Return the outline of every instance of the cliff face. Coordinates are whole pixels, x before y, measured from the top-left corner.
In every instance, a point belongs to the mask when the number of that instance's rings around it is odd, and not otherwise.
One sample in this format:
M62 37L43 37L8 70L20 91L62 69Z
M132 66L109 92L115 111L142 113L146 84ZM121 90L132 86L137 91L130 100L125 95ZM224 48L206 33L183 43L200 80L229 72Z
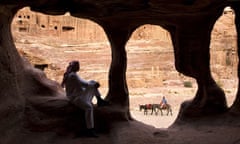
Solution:
M25 7L17 12L12 23L12 30L15 43L17 48L31 56L31 55L35 55L36 58L25 55L33 64L49 64L49 68L45 70L48 77L61 82L62 76L65 69L65 64L69 59L64 59L63 57L70 57L59 47L66 46L70 46L77 51L75 52L82 51L86 55L91 55L91 53L87 53L88 50L96 51L94 47L101 53L108 55L107 61L103 58L98 61L107 65L99 68L98 63L85 62L85 59L81 60L81 54L78 56L84 65L84 72L90 74L88 75L83 74L84 77L98 79L104 88L108 88L108 81L106 76L108 72L107 69L110 62L109 45L107 45L107 37L103 30L99 25L92 21L73 17L68 13L61 16L44 15L44 14L31 11L29 7ZM173 66L174 65L173 46L171 40L170 33L160 26L147 24L137 28L132 34L126 47L128 54L128 73L127 78L129 88L154 87L162 86L164 81L168 80L181 79L178 73ZM210 51L211 59L210 67L213 75L219 84L224 85L227 79L232 80L236 80L237 76L237 64L238 60L237 55L237 48L236 41L237 37L234 22L235 15L233 10L226 7L222 14L216 22L211 33ZM61 60L50 58L58 54L54 51L62 51ZM51 51L52 55L48 55L48 53L41 54L41 51L48 51L49 47L54 47ZM91 66L92 64L95 70L94 75ZM33 46L33 43L40 45L38 46ZM95 61L93 58L88 61ZM84 45L89 45L84 48ZM38 60L39 58L43 61Z
M64 15L56 16L50 15L46 15L42 13L31 11L29 7L25 7L17 12L13 20L12 25L12 33L21 33L34 36L38 35L39 36L43 36L52 37L70 42L83 42L81 43L90 42L107 42L107 38L105 33L101 26L90 20L85 19L81 19L71 16L69 12ZM166 42L170 42L171 40L169 32L160 27L148 25L138 28L134 33L134 37L130 38L133 40L139 40L143 39L147 40L156 39Z
M49 80L45 77L44 73L32 68L28 63L21 59L16 49L11 32L11 23L18 10L26 6L31 7L31 10L53 15L62 15L69 11L72 16L92 20L102 27L108 39L111 49L111 60L109 68L108 83L109 87L106 99L113 104L105 109L96 108L95 114L98 121L97 128L104 130L110 130L112 125L119 120L126 121L131 119L129 111L129 99L128 86L126 78L127 64L127 57L126 44L134 31L140 26L147 24L158 25L168 31L171 37L174 53L174 57L175 67L178 72L183 74L196 80L198 88L196 95L192 101L184 102L178 117L178 121L187 120L192 120L192 118L233 113L239 116L240 110L240 95L239 90L236 95L236 99L230 108L227 107L226 102L225 93L216 83L211 73L210 62L210 43L212 30L216 21L221 15L223 10L226 6L231 5L235 12L235 25L238 33L239 31L239 15L240 10L238 1L217 0L174 0L170 2L165 0L153 1L140 0L124 1L119 0L113 1L97 1L73 0L69 1L65 0L54 0L48 1L44 0L28 1L4 0L0 2L0 67L1 71L0 77L1 83L0 100L0 116L5 118L0 120L0 129L6 134L14 134L18 133L10 127L14 125L21 127L22 124L36 130L42 130L49 131L54 129L70 127L80 129L82 125L78 127L79 121L77 116L83 113L77 110L68 103L62 90L57 83ZM44 19L36 19L35 23L40 25L41 32L45 32L45 28L51 29L53 34L58 35L59 25L55 25L54 22L49 22L49 17L40 17ZM70 24L60 25L60 31L67 32L74 30L75 26L69 26ZM19 31L32 31L24 27L20 27ZM0 141L8 142L10 137L5 137ZM231 57L231 51L228 50L227 57ZM27 14L26 19L32 19ZM18 22L25 23L23 20ZM57 24L63 24L56 21Z

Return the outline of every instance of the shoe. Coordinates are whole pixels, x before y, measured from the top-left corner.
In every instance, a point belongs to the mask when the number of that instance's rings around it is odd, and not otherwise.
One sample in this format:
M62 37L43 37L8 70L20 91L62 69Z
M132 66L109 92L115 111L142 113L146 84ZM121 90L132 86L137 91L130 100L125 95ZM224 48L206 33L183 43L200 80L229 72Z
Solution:
M95 132L93 128L91 129L87 129L86 134L87 138L88 137L98 138L99 137Z
M100 108L102 106L106 106L110 105L109 102L102 99L98 99L97 102L97 104Z

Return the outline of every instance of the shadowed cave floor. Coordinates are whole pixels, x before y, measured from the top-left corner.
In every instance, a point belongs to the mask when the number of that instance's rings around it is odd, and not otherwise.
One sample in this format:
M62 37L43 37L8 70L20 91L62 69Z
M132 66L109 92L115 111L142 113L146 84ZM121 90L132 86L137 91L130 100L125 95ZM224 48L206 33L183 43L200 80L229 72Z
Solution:
M19 128L19 129L15 131L19 131L19 133L13 137L9 138L9 143L14 144L14 143L37 144L91 144L95 143L114 144L155 144L159 143L164 144L211 144L215 143L220 144L240 144L240 126L239 117L233 116L232 115L227 117L228 114L222 114L224 115L213 117L206 117L199 120L193 120L193 122L179 122L179 121L168 128L156 128L154 127L135 120L127 122L116 122L109 133L99 133L99 138L88 138L84 137L78 138L73 138L73 133L67 134L58 134L51 132L32 132L28 130Z

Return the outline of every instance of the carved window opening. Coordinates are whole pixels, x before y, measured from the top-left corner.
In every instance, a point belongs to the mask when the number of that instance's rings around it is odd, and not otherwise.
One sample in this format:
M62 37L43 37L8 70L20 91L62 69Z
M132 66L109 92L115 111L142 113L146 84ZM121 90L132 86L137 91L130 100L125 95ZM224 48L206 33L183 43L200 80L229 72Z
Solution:
M238 80L237 75L237 66L238 62L237 49L237 33L236 31L234 19L235 19L235 14L231 7L226 7L223 12L223 13L216 22L213 28L211 35L210 53L211 57L210 62L210 66L212 74L213 77L219 86L223 89L225 93L228 106L231 106L235 97L237 89Z
M24 21L20 20L18 21L19 25L23 24L23 22Z
M19 32L27 32L27 28L25 27L19 27Z
M63 32L70 31L74 30L75 28L71 26L63 26L62 29Z

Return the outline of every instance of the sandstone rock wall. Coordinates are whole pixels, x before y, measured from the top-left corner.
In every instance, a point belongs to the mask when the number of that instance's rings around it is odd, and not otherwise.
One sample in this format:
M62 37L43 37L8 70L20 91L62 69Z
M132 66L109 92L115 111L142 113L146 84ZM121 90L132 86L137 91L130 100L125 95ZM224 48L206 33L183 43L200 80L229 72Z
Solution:
M20 10L19 10L14 19L12 23L12 28L13 32L19 32L31 35L35 35L50 36L65 40L71 41L86 42L98 42L107 41L107 38L103 30L100 26L93 22L89 20L77 18L70 16L69 12L62 16L58 16L44 15L44 14L31 11L29 7L26 7ZM160 27L156 27L149 25L144 25L136 30L134 35L132 38L133 40L146 39L148 40L153 39L160 39L163 41L170 41L171 39L169 33L164 29Z
M237 65L238 61L237 52L237 34L234 21L235 17L235 14L231 11L227 11L229 12L224 12L223 14L218 20L215 25L213 31L212 29L211 42L210 48L211 56L211 67L215 77L218 79L222 78L223 79L236 79L237 75Z

